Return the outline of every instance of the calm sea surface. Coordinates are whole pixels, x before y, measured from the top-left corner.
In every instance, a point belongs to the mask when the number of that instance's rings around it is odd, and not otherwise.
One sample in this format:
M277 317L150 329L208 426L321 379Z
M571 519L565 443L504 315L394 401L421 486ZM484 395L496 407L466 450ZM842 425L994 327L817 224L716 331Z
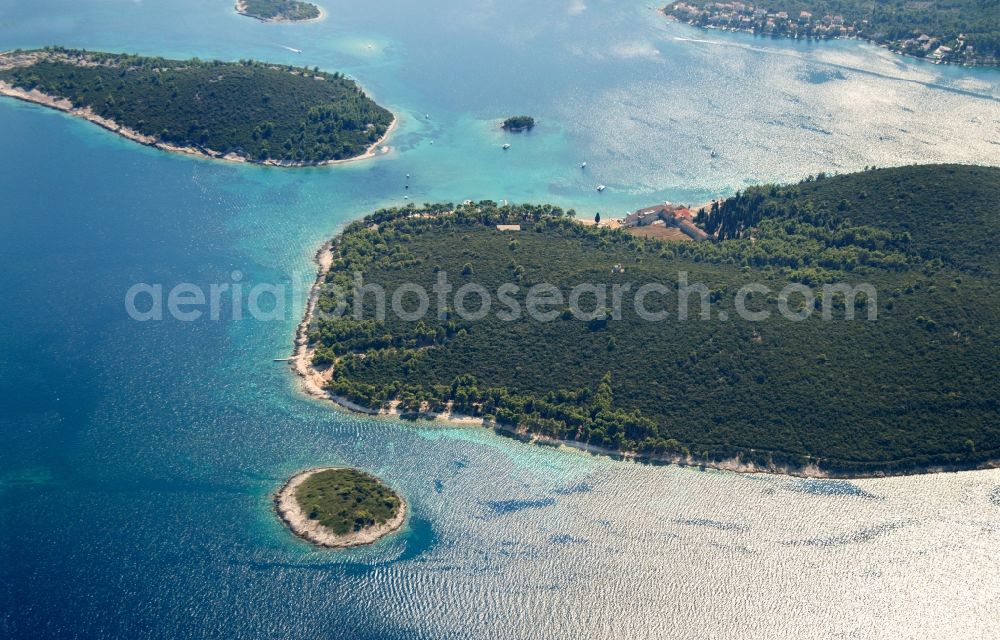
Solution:
M0 637L483 638L725 637L966 638L1000 636L1000 471L858 481L814 481L640 465L522 444L480 430L358 418L301 397L287 369L271 360L288 354L301 307L292 304L281 321L132 322L124 313L123 294L132 283L221 282L307 284L312 278L311 255L338 228L378 206L402 203L407 172L415 202L488 198L552 203L607 215L664 200L698 201L757 182L797 180L811 173L928 161L1000 163L1000 73L925 65L855 41L812 44L703 32L668 22L643 3L588 0L364 3L326 0L329 20L311 25L268 25L234 15L229 0L0 1L0 50L51 44L182 57L255 58L347 71L402 118L391 153L376 160L333 168L286 171L202 161L147 149L62 114L0 98ZM377 473L402 492L413 508L406 530L369 548L336 553L315 550L291 537L270 512L270 495L295 469L322 464L351 464ZM501 137L495 121L513 113L533 114L540 125L529 135Z

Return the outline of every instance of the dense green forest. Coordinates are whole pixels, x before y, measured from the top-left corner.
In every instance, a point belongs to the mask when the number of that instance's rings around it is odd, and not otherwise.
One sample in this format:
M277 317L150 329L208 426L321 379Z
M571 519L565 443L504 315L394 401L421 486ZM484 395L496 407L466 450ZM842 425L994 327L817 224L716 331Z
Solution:
M1000 0L931 0L919 2L908 0L770 0L742 5L721 4L702 0L684 0L667 5L665 11L695 24L720 26L759 33L805 37L829 37L845 35L857 35L911 55L963 62L995 65L1000 63ZM779 18L780 11L788 15Z
M446 405L536 433L627 451L723 459L737 455L760 464L817 464L835 473L900 472L932 465L972 466L1000 456L1000 349L997 252L991 239L1000 229L1000 169L945 165L872 170L856 174L812 179L791 187L756 186L701 215L703 223L724 237L715 243L668 243L572 222L570 213L551 206L441 205L383 210L349 226L332 246L334 261L309 334L318 367L333 366L330 391L372 408L397 400L409 412L440 411ZM477 282L492 293L506 282L520 287L513 297L522 305L531 286L549 282L564 292L581 283L679 286L679 273L708 287L712 321L699 321L700 297L695 295L690 319L678 320L676 295L650 296L645 306L670 313L665 321L644 321L627 301L619 318L578 318L557 305L555 321L502 320L496 295L492 313L479 320L463 320L451 305L410 322L390 314L377 321L375 296L362 296L363 317L336 316L333 285L351 293L356 272L392 293L403 283L418 283L430 291L441 271L455 287ZM788 282L872 284L878 297L830 297L833 320L824 321L818 311L800 323L779 316L780 291ZM773 312L767 321L743 320L733 311L738 289L752 282L769 288L748 297L749 310ZM584 296L580 307L596 309L607 302ZM521 231L497 231L499 223L520 224ZM804 298L792 295L788 307L802 309ZM849 303L857 313L853 321L843 319ZM466 307L478 309L477 296L471 295ZM401 298L407 311L416 305L412 298Z
M89 107L96 114L165 143L178 146L189 146L223 155L233 153L255 162L272 161L307 164L349 158L361 155L385 134L394 116L367 97L356 83L338 73L249 61L233 63L194 60L182 61L126 55L56 49L7 54L2 61L18 65L0 71L0 79L22 88L70 100L77 107Z
M300 507L309 519L315 520L337 535L344 535L384 523L396 516L402 504L398 496L375 477L354 469L343 468L323 470L310 476L296 489L296 499Z
M898 170L868 171L829 178L823 175L789 187L771 185L749 189L699 213L696 219L707 231L725 239L749 237L753 228L757 243L718 244L712 251L745 249L751 263L780 260L780 247L770 245L772 237L780 241L794 232L800 243L813 241L809 259L815 265L851 268L837 248L837 236L851 230L851 242L864 248L864 263L891 266L894 260L931 260L981 274L1000 273L994 237L987 231L996 227L1000 213L1000 182L996 168L953 165L922 165ZM905 171L905 189L900 188L900 171ZM819 229L835 234L831 237L822 238Z
M274 20L298 21L318 18L321 14L319 8L313 4L296 0L243 0L236 5L242 5L241 14L267 21Z

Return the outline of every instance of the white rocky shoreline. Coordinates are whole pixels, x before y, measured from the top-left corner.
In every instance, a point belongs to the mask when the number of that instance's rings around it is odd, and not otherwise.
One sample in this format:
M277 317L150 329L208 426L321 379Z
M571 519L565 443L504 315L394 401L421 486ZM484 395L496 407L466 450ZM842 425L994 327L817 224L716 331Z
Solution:
M290 478L276 494L274 499L276 514L297 537L316 545L327 548L348 548L372 544L378 540L400 529L405 521L407 513L407 504L400 496L400 506L396 515L385 523L342 535L335 534L316 521L308 518L299 505L296 495L297 488L313 475L321 472L340 469L342 467L318 467L299 472Z

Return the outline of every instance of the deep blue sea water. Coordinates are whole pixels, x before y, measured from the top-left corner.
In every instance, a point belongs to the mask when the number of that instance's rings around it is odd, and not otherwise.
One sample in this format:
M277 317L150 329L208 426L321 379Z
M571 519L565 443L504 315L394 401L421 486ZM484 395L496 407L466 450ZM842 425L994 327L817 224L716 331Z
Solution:
M665 199L698 201L764 180L794 180L811 173L923 161L1000 163L1000 72L924 65L854 41L813 44L702 32L668 22L642 2L560 2L323 3L331 18L312 25L266 25L234 15L228 1L0 1L0 49L53 44L184 57L259 58L347 71L402 117L389 154L364 163L294 171L238 166L172 155L132 144L94 126L35 106L0 101L0 637L450 638L657 637L994 637L1000 634L1000 471L846 482L809 481L633 464L519 443L481 430L359 418L303 397L286 368L271 359L288 355L301 306L275 321L133 322L124 311L124 292L134 283L223 282L309 284L315 249L339 227L380 205L402 204L406 173L416 202L486 198L549 202L610 215ZM368 548L341 552L318 551L292 537L273 516L269 497L288 475L305 466L348 463L377 473L405 495L413 510L405 530ZM540 125L502 154L495 120L515 112L535 115Z

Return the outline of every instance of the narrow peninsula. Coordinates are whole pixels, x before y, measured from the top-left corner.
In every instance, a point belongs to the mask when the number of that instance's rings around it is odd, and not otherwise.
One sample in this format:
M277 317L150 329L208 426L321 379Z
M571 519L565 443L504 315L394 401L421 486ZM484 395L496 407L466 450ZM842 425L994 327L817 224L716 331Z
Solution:
M1000 12L994 0L952 0L942 3L918 2L907 0L766 0L760 2L715 2L711 0L676 0L662 9L666 15L699 27L745 32L760 35L801 39L855 38L867 40L896 52L940 63L952 63L973 66L1000 66Z
M378 479L371 475L355 469L345 468L316 468L296 474L280 489L275 498L275 507L280 518L298 537L317 545L330 548L345 548L370 544L400 528L406 519L406 502Z
M235 9L239 14L265 22L312 22L321 20L326 16L321 8L314 4L297 0L236 0Z
M560 443L637 458L746 471L769 471L811 476L862 477L996 466L1000 457L1000 325L1000 291L994 286L1000 267L996 236L1000 231L1000 168L954 165L926 165L814 177L798 184L757 186L689 214L684 242L632 235L625 224L663 224L662 215L584 224L556 206L500 205L490 201L381 210L349 226L320 252L321 271L298 336L294 366L310 391L357 411L472 421L534 441ZM406 313L379 316L377 295L356 289L356 274L398 299ZM605 294L585 291L574 311L567 294L584 282L605 286ZM429 310L414 320L414 284L428 293ZM457 297L466 285L482 286L493 309L483 316L479 293ZM651 282L661 286L644 298L645 318L639 312L636 289ZM613 300L615 284L627 291L617 314ZM443 273L452 289L442 298L435 287ZM801 293L785 294L789 284L816 292L814 300ZM530 314L531 298L545 317ZM691 313L681 318L681 297Z
M338 73L251 61L225 62L194 59L184 61L119 54L50 48L0 54L0 94L51 107L86 119L134 141L169 151L188 153L210 158L287 167L326 165L374 156L396 123L393 114L370 99L355 82Z

